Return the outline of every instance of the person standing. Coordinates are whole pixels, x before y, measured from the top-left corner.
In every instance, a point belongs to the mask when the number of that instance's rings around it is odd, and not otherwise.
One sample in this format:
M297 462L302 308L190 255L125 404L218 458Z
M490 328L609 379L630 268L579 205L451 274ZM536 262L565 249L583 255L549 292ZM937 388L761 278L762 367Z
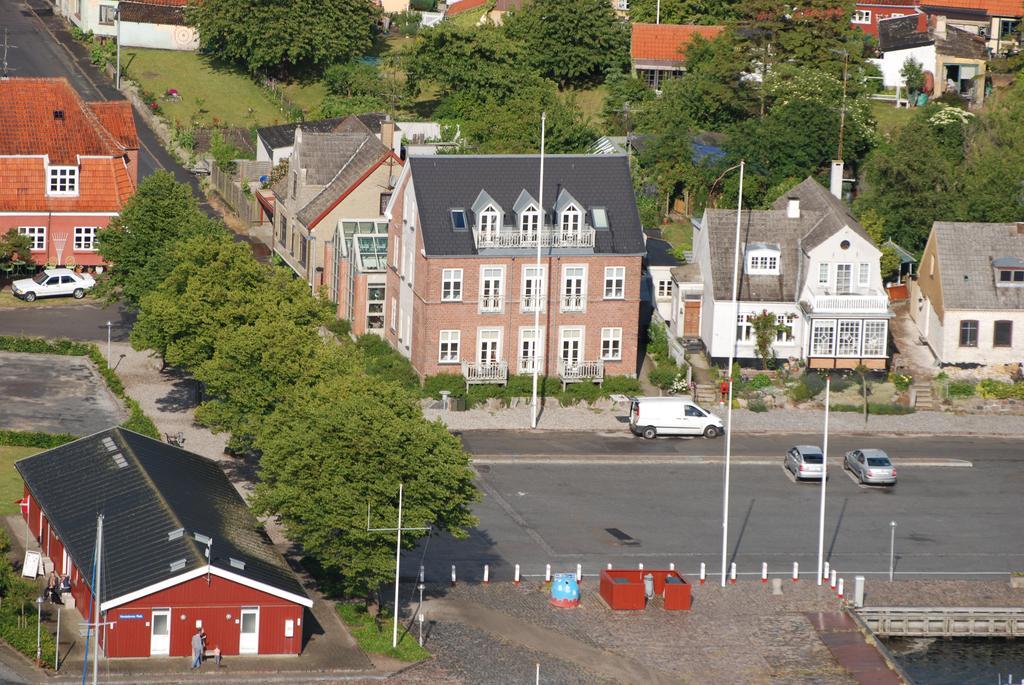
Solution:
M193 660L191 669L196 669L201 666L203 653L203 636L201 627L197 629L191 640L191 644Z

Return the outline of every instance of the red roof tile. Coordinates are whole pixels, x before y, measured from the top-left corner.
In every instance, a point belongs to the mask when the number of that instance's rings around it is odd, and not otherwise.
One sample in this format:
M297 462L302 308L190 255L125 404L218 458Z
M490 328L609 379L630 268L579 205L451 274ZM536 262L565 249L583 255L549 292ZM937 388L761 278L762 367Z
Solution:
M128 149L138 149L139 145L131 104L126 100L99 102L89 102L88 106L98 118L101 125L124 147Z
M989 16L1018 17L1024 16L1024 0L922 0L921 4L931 9L938 9L943 8L985 10ZM931 12L935 14L941 14L941 12Z
M709 40L713 39L725 29L720 26L680 25L635 23L632 25L631 54L633 59L676 61L682 61L687 47L697 35Z
M454 16L459 14L482 6L486 4L488 0L460 0L459 2L449 7L446 13L449 16Z

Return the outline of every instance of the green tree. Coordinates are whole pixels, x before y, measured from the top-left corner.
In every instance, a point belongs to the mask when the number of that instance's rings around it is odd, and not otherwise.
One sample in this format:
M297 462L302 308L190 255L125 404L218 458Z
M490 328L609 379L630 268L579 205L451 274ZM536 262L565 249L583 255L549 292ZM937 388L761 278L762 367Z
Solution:
M603 81L608 72L626 68L629 63L629 39L628 24L617 19L610 3L605 0L546 0L526 3L522 10L510 13L504 24L506 36L525 44L527 59L539 73L558 82L562 88L569 84L579 85Z
M889 281L898 275L901 264L901 259L892 245L887 242L884 218L874 209L868 209L861 214L859 221L862 226L882 253L880 260L880 268L883 281Z
M12 228L0 237L0 262L12 259L16 256L27 262L32 262L31 251L31 238L20 233L17 228Z
M900 71L900 77L904 80L907 90L912 94L920 92L924 85L925 79L921 63L916 60L912 57L907 57Z
M205 240L213 240L226 232L221 224L206 216L200 209L190 187L176 181L170 172L159 171L141 181L135 194L107 227L98 232L97 243L99 253L112 267L99 282L96 293L112 298L120 298L133 307L138 307L142 297L157 287L178 262L177 241L199 235Z
M362 55L370 49L379 9L369 0L282 0L271 2L260 0L192 0L186 14L188 22L198 30L202 50L224 61L236 63L252 73L271 71L283 77L322 69L327 65Z
M996 95L994 99L986 102L986 107L974 122L963 125L948 123L944 127L964 130L967 138L968 162L962 171L964 176L963 213L965 218L973 221L1004 222L1020 221L1024 215L1024 138L1021 134L1024 129L1024 79L1018 78L1013 87Z
M771 369L774 365L776 356L773 345L779 333L789 331L789 327L779 322L775 314L763 309L762 313L750 317L750 321L755 337L755 351L763 369Z
M737 20L740 16L739 7L741 3L737 0L660 0L660 22L664 24L697 24L711 25ZM654 23L658 16L658 8L659 0L631 0L629 4L629 21L640 23Z
M381 75L378 66L356 59L331 65L325 71L322 81L327 91L331 95L346 97L362 96L381 97L384 90Z
M606 129L612 134L625 135L635 129L637 119L655 99L655 93L641 81L624 72L610 72L605 82L607 93L602 108L601 117Z
M396 525L398 484L404 484L403 525L410 527L432 526L434 533L448 532L461 538L476 521L468 507L478 499L468 458L457 439L439 422L426 422L415 396L395 385L356 373L325 379L306 392L294 394L265 421L256 444L262 452L260 478L253 501L256 511L279 518L290 538L328 571L337 574L345 592L368 597L392 577L394 566L394 536L367 531L366 513L369 504L372 525L390 527ZM411 550L423 535L405 534L402 544Z

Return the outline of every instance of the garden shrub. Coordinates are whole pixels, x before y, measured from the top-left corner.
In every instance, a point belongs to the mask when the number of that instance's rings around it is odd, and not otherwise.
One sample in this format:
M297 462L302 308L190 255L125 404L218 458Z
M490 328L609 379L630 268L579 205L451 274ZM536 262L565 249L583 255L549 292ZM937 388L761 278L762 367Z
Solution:
M630 396L639 395L642 391L641 385L638 379L627 376L607 376L603 382L603 390L606 395L620 394Z
M460 375L452 373L444 373L426 377L424 380L422 391L424 397L430 397L436 399L441 399L441 390L449 391L451 397L464 397L466 394L466 388L464 378Z
M394 14L392 18L393 22L397 27L401 35L406 36L417 35L421 24L421 18L419 13L414 11L409 10L404 12Z
M685 371L678 365L671 361L659 363L649 372L649 380L651 384L663 390L669 390L672 386L677 376L681 374L685 375Z
M764 400L759 398L755 398L748 402L748 409L753 412L760 413L768 411L768 408Z
M1024 399L1024 383L1011 383L989 379L985 379L980 382L977 387L978 394L984 398L1001 399Z
M647 353L657 362L670 361L668 341L668 335L664 326L656 323L650 323L648 330L648 340Z
M916 412L915 408L897 404L879 403L868 403L868 415L901 415L910 414ZM832 404L829 409L834 412L844 412L863 413L863 405L859 404Z
M792 387L789 390L789 395L794 402L804 402L814 398L825 388L825 381L819 374L812 372L808 372Z
M419 391L419 378L410 362L378 335L370 333L357 337L356 346L363 354L365 373L395 382L407 389Z
M34 447L49 449L57 447L77 439L74 435L64 433L58 434L51 434L38 432L26 431L0 430L0 445L9 446Z
M771 377L763 373L758 373L747 382L749 388L757 390L761 390L772 386L773 384Z
M339 338L348 339L351 333L351 323L348 319L334 318L326 324L326 328Z
M908 390L914 379L908 374L890 373L888 378L890 382L892 382L898 391L904 392Z
M975 385L967 381L955 381L949 383L947 386L947 394L949 398L968 398L974 396L975 392Z
M474 407L483 404L489 399L496 398L507 402L506 390L503 386L496 384L479 384L470 386L468 391L465 393L467 408Z
M592 402L606 395L601 386L590 382L581 382L567 385L566 389L560 395L558 399L561 406L570 406L582 402Z

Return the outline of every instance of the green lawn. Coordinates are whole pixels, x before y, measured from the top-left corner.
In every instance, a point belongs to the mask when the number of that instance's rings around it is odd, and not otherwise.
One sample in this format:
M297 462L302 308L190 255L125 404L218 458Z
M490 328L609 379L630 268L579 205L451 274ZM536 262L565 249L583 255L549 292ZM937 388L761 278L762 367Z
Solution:
M915 109L911 108L899 108L895 107L891 104L879 101L871 101L871 107L872 113L878 123L878 131L884 134L890 134L907 123L912 118L915 113Z
M40 448L30 447L22 447L0 446L0 515L6 515L19 513L19 506L15 502L23 496L23 483L19 475L14 467L14 463L20 459L40 452Z
M160 98L160 105L169 121L187 125L194 117L204 125L220 124L239 127L245 127L287 122L287 114L249 76L232 67L216 63L208 57L192 52L133 48L122 51L122 61L130 78L138 83L147 91ZM313 83L306 85L293 84L287 87L288 96L306 110L315 111L323 92L321 84ZM177 102L163 101L162 96L170 88L176 89L181 99Z
M600 132L603 131L603 123L601 120L601 110L608 91L603 84L594 88L579 90L572 89L565 91L565 96L574 96L578 108L586 119Z
M336 607L339 615L347 626L363 651L372 654L379 654L407 662L414 662L429 658L429 652L419 645L417 637L410 633L406 633L401 620L399 622L399 639L397 649L392 648L392 619L381 614L379 626L368 614L363 606L350 603L338 603Z
M664 238L672 245L675 250L682 251L690 251L692 248L692 235L693 229L690 222L677 222L673 223L665 224L660 227Z

